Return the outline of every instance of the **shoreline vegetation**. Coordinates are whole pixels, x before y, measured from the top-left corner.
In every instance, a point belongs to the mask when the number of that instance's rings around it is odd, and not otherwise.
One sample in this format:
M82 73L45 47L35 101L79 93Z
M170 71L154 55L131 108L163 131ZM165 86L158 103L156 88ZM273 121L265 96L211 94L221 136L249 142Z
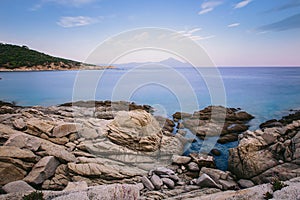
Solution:
M99 66L66 59L52 56L30 49L26 46L20 46L8 44L4 44L0 43L0 72L19 71L24 71L22 72L31 71L59 71L82 70L96 70L113 69L117 67L111 66Z
M299 198L300 176L300 112L297 111L279 120L269 120L262 124L258 130L248 131L247 122L254 117L244 111L237 109L218 106L210 106L193 113L175 112L171 119L152 115L152 108L147 105L138 105L132 102L90 101L71 102L55 106L44 107L40 106L23 107L0 101L0 189L1 193L0 200L13 199L22 199L29 196L43 195L43 199L136 199L143 200L171 198L176 199L295 199ZM223 136L223 142L239 140L238 146L229 149L228 170L223 171L216 168L215 156L220 156L220 152L215 149L210 152L193 152L187 155L183 156L185 144L195 142L185 137L187 128L197 137L212 136L221 131L220 140ZM218 127L220 118L211 119L212 108L219 113L226 113L225 122L222 128ZM39 189L42 193L34 192Z

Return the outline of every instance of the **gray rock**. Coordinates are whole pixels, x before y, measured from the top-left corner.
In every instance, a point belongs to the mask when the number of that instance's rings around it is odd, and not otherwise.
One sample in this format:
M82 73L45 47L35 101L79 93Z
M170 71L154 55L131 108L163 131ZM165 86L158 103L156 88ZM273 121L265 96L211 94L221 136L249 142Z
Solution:
M219 184L218 184L211 178L206 174L202 174L196 181L196 184L201 187L206 187L221 188Z
M238 181L239 186L242 188L249 188L254 186L254 184L251 180L241 179Z
M225 190L236 189L238 184L234 181L232 180L219 180L219 184L223 185L222 186L222 189Z
M93 139L98 137L98 134L96 130L92 128L84 127L81 129L80 129L78 133L80 137L87 139Z
M175 175L175 172L172 170L165 167L158 167L152 171L154 172L154 173L158 175Z
M54 175L56 169L59 164L59 161L57 160L52 156L47 156L43 158L38 162L38 163L34 165L33 169L31 171L23 180L29 183L37 185L43 183L45 180Z
M141 179L142 182L145 187L150 190L154 190L155 188L151 181L145 176L144 175Z
M16 130L22 130L26 129L26 124L22 118L18 119L17 119L13 121L13 125Z
M84 181L79 181L81 182L68 182L68 184L64 190L62 191L66 191L79 190L84 190L88 188L88 184Z
M143 183L137 183L136 185L139 189L140 191L144 189L145 188Z
M168 188L173 189L174 189L175 185L174 181L168 178L163 178L161 179L164 185L165 184Z
M182 164L186 164L190 162L191 161L191 157L184 156L174 155L172 157L172 161L173 163L181 165Z
M188 169L191 171L199 171L200 170L198 164L194 162L190 162L188 165Z
M161 181L160 177L155 174L154 173L150 179L152 183L155 188L155 189L159 190L163 184L162 179Z
M2 189L7 193L13 193L22 192L32 191L36 190L24 181L22 180L20 180L18 181L11 182L3 186Z

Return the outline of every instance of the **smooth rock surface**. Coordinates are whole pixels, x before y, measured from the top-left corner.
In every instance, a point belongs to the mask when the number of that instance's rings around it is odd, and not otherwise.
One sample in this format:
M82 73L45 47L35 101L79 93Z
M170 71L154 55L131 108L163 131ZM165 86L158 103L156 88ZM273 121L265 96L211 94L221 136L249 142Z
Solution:
M20 180L18 181L11 182L3 186L2 189L7 193L15 193L22 192L32 191L36 190L24 181L22 180Z

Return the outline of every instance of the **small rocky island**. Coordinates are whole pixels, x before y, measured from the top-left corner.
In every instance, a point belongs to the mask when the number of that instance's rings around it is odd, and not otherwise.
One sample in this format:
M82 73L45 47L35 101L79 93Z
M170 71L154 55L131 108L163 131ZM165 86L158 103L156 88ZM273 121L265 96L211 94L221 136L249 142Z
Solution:
M260 130L249 131L247 122L254 117L239 109L210 106L193 114L178 112L174 114L172 120L159 116L153 116L151 106L125 102L97 101L66 103L58 106L42 107L38 106L30 107L22 107L0 101L0 181L1 191L0 200L17 199L29 199L30 195L39 195L40 199L52 199L57 200L70 199L74 200L103 199L138 199L142 200L159 199L283 199L299 199L300 175L300 113L297 112L279 120L271 120L262 124ZM194 141L184 136L188 130L201 139L213 136L220 136L218 142L223 143L239 140L238 146L229 150L228 171L223 171L216 168L214 157L218 155L217 151L202 153L196 152L183 156L185 145ZM212 111L224 113L223 117L211 119Z

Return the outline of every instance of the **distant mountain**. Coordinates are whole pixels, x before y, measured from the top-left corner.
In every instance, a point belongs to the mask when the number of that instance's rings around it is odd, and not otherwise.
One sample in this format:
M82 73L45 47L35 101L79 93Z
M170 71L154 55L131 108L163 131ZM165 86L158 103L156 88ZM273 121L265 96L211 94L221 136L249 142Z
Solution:
M159 62L139 62L141 63L136 62L120 64L114 64L119 68L132 68L143 65L154 65L152 66L159 65L164 65L176 68L181 67L188 67L192 66L188 63L182 62L176 59L170 57L169 59L163 60Z

